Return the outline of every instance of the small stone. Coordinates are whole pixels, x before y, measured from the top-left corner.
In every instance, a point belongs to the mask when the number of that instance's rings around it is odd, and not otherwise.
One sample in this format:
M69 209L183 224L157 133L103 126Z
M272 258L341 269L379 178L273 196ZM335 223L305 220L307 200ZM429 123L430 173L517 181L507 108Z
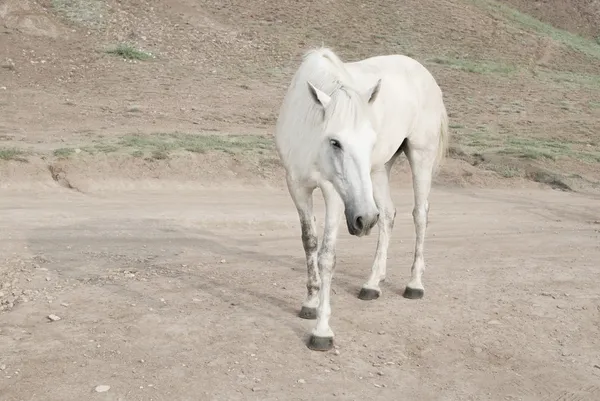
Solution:
M304 384L307 382L303 379L299 379L296 381L300 384Z
M600 364L596 364L595 363L594 368L599 369L600 369Z
M62 305L60 306L67 307L70 305L68 303L64 302L60 304Z
M223 264L226 263L226 259L221 259L220 262L221 263Z
M0 371L4 371L6 369L6 365L5 364L1 364L3 365L0 365Z
M382 376L384 376L384 373L382 371L378 371L377 374L377 375Z
M378 388L381 388L382 386L380 384L374 383L374 386Z
M501 322L497 320L490 320L488 323L488 324L493 325L501 325Z
M334 354L336 355L340 355L340 351L336 349L335 351L334 349Z
M387 333L384 331L379 331L378 334L380 335L384 335Z
M99 385L95 387L95 391L98 393L107 392L110 388L110 386L108 385Z
M62 319L58 316L54 314L51 314L46 317L51 321L58 321Z
M45 281L51 281L51 278L49 277L44 278L47 280Z

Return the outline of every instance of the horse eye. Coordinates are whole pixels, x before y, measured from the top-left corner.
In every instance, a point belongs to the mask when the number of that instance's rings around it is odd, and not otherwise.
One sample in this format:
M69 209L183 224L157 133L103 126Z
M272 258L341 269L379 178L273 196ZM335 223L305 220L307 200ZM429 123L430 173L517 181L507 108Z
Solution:
M341 149L341 145L339 141L334 139L331 139L330 142L331 146L335 147L333 148Z

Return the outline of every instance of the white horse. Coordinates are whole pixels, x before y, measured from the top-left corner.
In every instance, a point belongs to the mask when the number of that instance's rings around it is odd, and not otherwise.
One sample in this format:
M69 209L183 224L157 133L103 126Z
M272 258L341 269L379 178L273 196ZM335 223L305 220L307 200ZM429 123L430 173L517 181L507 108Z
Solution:
M411 167L415 202L413 212L416 235L416 245L410 280L404 291L405 298L416 299L424 297L424 289L421 278L424 270L424 241L429 209L428 201L433 173L446 152L448 137L448 119L441 90L430 72L416 60L402 55L379 56L345 64L330 49L323 48L307 52L292 80L282 104L276 127L276 144L278 153L285 168L288 188L298 212L307 264L307 297L301 308L300 318L318 319L307 347L323 351L332 349L334 335L329 325L331 282L335 266L335 247L343 209L349 234L360 237L369 234L376 223L379 227L379 237L371 274L358 295L361 300L374 300L382 294L378 283L385 279L387 252L396 213L389 187L390 170L397 157L404 151ZM319 249L312 195L316 187L320 187L326 206L326 217L323 239Z

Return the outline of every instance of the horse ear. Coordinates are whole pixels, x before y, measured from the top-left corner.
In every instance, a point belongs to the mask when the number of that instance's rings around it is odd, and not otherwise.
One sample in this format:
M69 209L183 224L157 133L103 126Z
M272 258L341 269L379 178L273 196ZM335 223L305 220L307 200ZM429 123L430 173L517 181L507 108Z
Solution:
M322 91L316 88L311 82L307 82L309 90L309 94L310 93L313 100L314 101L319 104L324 108L328 105L331 99L330 96L329 96Z
M367 93L368 99L368 103L371 104L374 102L378 95L380 90L381 84L381 77L377 82Z

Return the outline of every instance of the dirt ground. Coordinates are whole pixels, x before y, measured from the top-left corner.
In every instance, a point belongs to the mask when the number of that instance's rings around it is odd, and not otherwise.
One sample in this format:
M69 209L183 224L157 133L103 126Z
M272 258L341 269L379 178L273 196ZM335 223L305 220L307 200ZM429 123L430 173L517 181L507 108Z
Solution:
M394 191L398 216L391 246L388 279L379 300L368 302L357 299L358 289L368 277L376 236L360 239L341 233L332 305L337 351L322 353L311 351L304 344L314 323L296 317L304 295L305 271L297 217L284 187L161 187L81 194L61 188L2 190L0 208L0 252L6 272L1 290L13 309L3 314L0 335L0 392L2 401L33 400L353 400L597 400L600 396L599 280L600 228L596 199L552 190L475 190L438 187L433 191L430 225L426 249L425 298L414 302L400 296L409 275L413 244L411 188L397 183ZM323 203L317 196L317 209L322 222ZM95 393L98 385L111 386L106 393ZM51 313L61 320L49 321Z

